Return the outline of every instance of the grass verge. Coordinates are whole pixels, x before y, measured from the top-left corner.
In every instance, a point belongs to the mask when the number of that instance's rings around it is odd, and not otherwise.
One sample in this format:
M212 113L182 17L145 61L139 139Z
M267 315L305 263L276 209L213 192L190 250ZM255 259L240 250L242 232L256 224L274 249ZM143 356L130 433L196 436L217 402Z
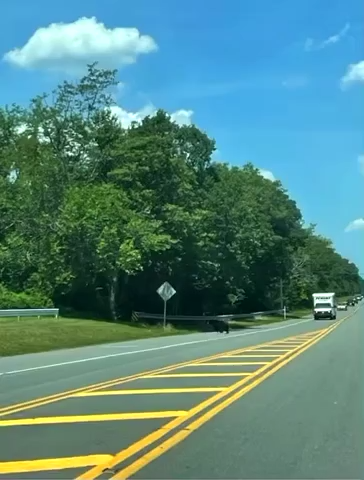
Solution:
M272 314L265 317L263 316L257 319L245 320L243 319L230 322L231 328L234 329L244 328L267 325L280 322L285 321L285 320L282 314ZM306 309L299 310L295 310L287 313L286 320L300 319L312 314L312 310Z
M162 326L151 326L135 325L124 323L113 323L105 321L70 318L34 318L22 318L18 320L14 318L0 318L0 356L9 356L85 346L139 339L174 335L179 334L191 333L191 330L187 330L170 326L164 331Z
M70 348L139 339L192 333L201 330L190 325L182 326L173 326L169 324L165 331L161 325L148 325L124 323L114 323L105 321L71 318L61 318L57 319L44 317L40 319L36 318L0 318L0 357ZM265 318L248 320L234 321L230 324L232 330L271 324L282 321L284 317L277 315L272 315ZM287 315L287 319L300 318L310 313L309 309L291 312Z

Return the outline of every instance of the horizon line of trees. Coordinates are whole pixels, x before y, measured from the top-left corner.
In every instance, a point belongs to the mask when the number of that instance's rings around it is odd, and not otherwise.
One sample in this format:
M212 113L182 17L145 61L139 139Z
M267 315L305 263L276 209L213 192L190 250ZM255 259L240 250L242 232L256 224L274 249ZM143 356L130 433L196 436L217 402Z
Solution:
M330 240L317 234L313 225L306 227L299 209L280 182L265 179L251 163L239 167L212 161L216 142L195 125L177 125L163 109L126 129L111 112L113 101L109 90L117 84L116 71L100 69L94 64L88 66L88 73L76 83L64 82L50 95L41 95L32 100L28 108L13 105L0 108L0 308L31 308L55 305L64 311L73 310L115 320L130 317L132 310L161 312L161 300L155 291L167 279L178 292L169 302L169 312L178 314L237 313L279 308L282 300L291 308L311 305L312 292L334 291L340 296L355 294L363 290L364 284L357 267L338 253Z

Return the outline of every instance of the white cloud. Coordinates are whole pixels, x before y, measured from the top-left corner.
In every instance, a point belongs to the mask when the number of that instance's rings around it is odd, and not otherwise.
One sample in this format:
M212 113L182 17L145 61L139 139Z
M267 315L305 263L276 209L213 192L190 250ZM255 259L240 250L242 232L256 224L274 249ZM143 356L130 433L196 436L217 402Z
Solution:
M356 230L364 230L364 218L359 218L349 223L345 229L346 232L348 232Z
M135 28L108 28L94 17L89 18L83 17L72 23L53 23L46 27L40 28L34 32L25 45L20 48L16 48L4 54L4 60L22 68L38 68L61 71L69 73L80 73L87 64L98 61L100 66L106 68L116 68L135 63L138 56L156 51L158 47L155 41L151 36L143 35Z
M139 123L147 116L152 116L158 111L153 104L148 104L137 112L128 111L119 106L115 105L110 107L112 114L116 116L120 123L125 128L129 128L133 122ZM172 121L176 122L179 125L190 125L192 122L192 117L194 113L192 110L188 110L180 109L170 114ZM16 133L20 135L27 131L29 125L23 124L16 127ZM38 126L38 137L40 141L44 142L48 141L44 134L43 128ZM32 134L28 132L28 137Z
M362 60L355 64L350 64L347 69L346 74L342 77L341 82L341 86L344 88L356 83L364 83L364 60Z
M181 109L171 114L171 119L176 123L179 125L190 125L192 122L192 116L194 112L191 110L187 110Z
M346 23L344 27L336 34L329 37L320 44L320 48L324 48L328 46L333 45L337 43L345 37L348 32L350 28L350 24Z
M259 171L260 175L266 179L272 181L273 183L276 179L272 172L268 170L264 169L259 169Z
M305 51L321 50L328 47L336 44L342 40L347 34L350 28L350 24L346 23L344 27L337 33L331 36L320 42L316 42L311 38L307 38L305 42L304 47Z
M121 124L125 128L129 128L133 122L140 122L147 116L153 114L155 110L153 105L147 105L140 110L136 112L130 112L126 110L119 106L114 105L110 107L111 112L115 115Z
M360 170L363 175L364 175L364 153L363 155L359 155L358 159L359 167Z
M288 89L296 89L305 87L308 83L308 78L304 76L296 75L298 76L293 76L289 77L282 82L282 86Z
M136 112L131 112L126 110L119 106L114 106L110 107L113 114L117 117L121 124L125 128L129 128L133 122L140 122L147 116L151 116L155 114L157 110L152 104L148 104L140 110ZM187 110L181 109L171 114L171 119L180 125L188 125L192 123L192 117L194 112L191 110Z

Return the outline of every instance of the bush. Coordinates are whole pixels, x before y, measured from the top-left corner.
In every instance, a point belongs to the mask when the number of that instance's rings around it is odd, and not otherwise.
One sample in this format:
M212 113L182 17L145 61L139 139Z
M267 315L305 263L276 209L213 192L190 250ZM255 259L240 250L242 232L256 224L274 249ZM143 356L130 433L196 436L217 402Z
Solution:
M27 291L19 293L11 291L1 284L0 285L0 309L15 309L38 308L42 308L53 307L53 303L51 300L41 293L33 291Z

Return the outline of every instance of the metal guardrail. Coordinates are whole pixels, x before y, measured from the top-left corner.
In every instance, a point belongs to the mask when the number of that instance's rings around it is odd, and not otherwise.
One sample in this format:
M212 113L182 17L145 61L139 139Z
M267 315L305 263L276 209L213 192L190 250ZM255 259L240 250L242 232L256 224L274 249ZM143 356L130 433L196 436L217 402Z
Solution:
M181 315L167 315L166 320L184 321L203 321L216 320L227 321L243 319L251 320L252 321L264 315L277 314L281 313L285 318L286 314L286 310L284 307L283 309L267 311L256 312L245 314L238 314L216 315L189 316ZM143 312L136 312L134 311L132 315L132 321L138 321L141 319L148 319L163 320L164 318L163 314L155 314Z
M19 319L22 317L38 317L38 318L46 316L53 316L58 319L59 313L59 309L55 308L45 308L43 309L14 309L0 310L0 317L16 317Z

